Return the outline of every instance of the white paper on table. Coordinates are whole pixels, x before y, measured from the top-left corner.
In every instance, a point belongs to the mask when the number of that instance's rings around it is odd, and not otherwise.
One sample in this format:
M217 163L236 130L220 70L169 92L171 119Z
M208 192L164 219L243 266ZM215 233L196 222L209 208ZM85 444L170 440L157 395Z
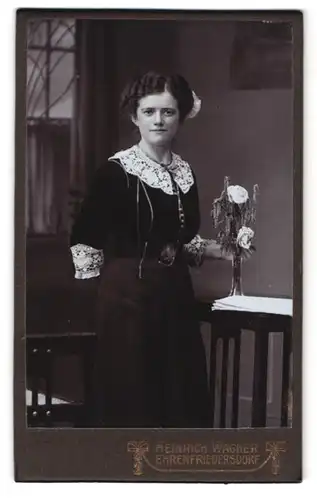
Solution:
M229 296L224 298L218 299L212 304L212 310L226 310L250 312L254 312L292 316L293 312L293 300L284 298L259 297L247 296Z

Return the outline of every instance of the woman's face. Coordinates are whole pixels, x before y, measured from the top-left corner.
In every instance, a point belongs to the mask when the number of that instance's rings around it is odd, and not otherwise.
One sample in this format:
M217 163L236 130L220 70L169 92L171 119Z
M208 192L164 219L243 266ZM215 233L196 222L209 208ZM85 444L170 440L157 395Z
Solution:
M167 91L162 92L164 93L148 95L140 99L136 114L136 117L132 117L132 120L139 129L142 139L150 145L159 146L169 145L177 132L179 125L179 112L177 102L173 96Z

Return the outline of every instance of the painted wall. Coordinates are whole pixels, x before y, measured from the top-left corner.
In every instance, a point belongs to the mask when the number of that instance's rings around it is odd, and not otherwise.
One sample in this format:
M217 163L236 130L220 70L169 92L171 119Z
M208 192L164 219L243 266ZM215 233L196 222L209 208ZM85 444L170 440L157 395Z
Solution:
M239 90L232 89L230 78L230 63L236 26L230 22L212 22L208 21L166 23L162 22L139 22L118 23L116 31L116 63L115 76L118 90L122 88L131 74L153 68L182 73L202 99L202 110L196 119L186 122L180 132L174 149L191 163L196 172L199 185L202 222L201 234L206 237L215 237L216 232L212 227L210 212L213 199L219 195L222 189L224 176L229 175L233 184L241 184L251 191L254 183L259 183L260 191L256 228L256 253L243 269L243 284L245 294L292 297L292 219L293 215L292 190L292 142L293 138L292 111L293 94L291 89ZM214 261L205 263L202 269L192 271L197 296L205 297L226 295L230 287L231 275L231 266L229 262ZM120 119L117 147L127 147L137 140L137 136L130 123Z

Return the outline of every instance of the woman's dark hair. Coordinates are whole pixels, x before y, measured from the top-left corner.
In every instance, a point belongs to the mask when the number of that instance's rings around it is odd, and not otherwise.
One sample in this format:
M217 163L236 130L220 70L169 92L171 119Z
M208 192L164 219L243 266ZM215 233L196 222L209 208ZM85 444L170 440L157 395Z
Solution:
M178 104L179 113L181 122L185 119L186 115L191 111L194 102L191 88L185 78L178 74L172 75L165 75L150 71L136 78L127 85L121 96L120 108L128 112L128 113L135 118L139 101L141 98L151 94L161 93L167 90L171 93L176 100Z

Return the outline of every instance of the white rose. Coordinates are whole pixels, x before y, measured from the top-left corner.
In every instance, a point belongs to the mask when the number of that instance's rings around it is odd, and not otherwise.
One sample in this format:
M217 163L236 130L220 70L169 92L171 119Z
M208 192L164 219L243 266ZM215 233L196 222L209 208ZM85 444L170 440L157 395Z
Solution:
M239 204L245 203L248 199L249 198L248 191L244 188L242 186L236 185L231 185L227 187L227 192L229 200L229 201L234 203Z
M241 247L245 249L249 249L251 245L252 240L254 236L254 232L251 228L244 226L242 226L239 231L237 237L237 244Z

